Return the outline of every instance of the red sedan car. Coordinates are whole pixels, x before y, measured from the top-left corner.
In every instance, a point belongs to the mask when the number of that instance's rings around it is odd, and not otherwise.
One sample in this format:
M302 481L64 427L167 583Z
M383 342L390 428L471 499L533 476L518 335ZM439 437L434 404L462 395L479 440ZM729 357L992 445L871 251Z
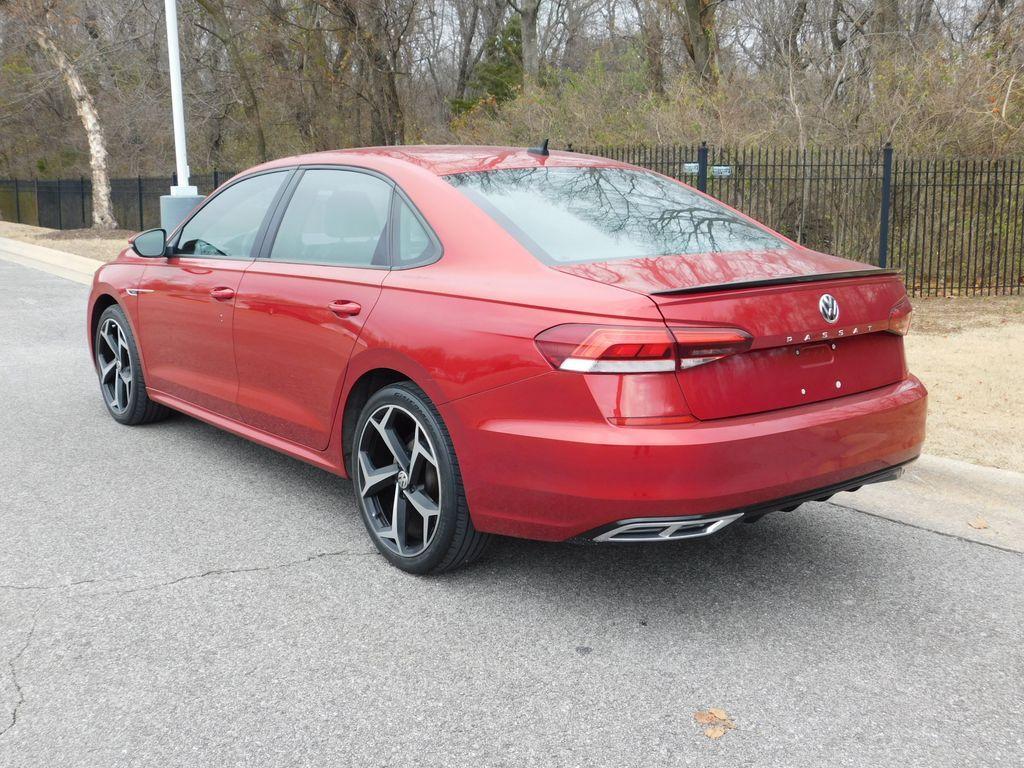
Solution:
M105 404L117 422L140 425L177 410L352 480L367 529L380 552L401 569L418 573L444 571L477 558L491 533L545 540L666 541L708 535L730 524L895 476L918 455L924 438L926 390L907 370L903 342L912 311L899 276L889 271L808 250L674 179L611 160L568 153L488 147L396 147L322 153L274 161L238 175L211 195L175 231L149 230L96 274L88 311L89 338Z

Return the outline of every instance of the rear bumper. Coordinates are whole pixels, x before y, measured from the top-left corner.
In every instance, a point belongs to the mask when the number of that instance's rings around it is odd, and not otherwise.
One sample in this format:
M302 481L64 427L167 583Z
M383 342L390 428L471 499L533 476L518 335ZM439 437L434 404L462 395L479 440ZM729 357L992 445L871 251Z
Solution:
M825 501L838 492L857 490L864 485L896 480L903 475L904 465L899 465L840 483L787 497L759 503L736 510L710 515L687 516L672 518L636 518L618 521L587 533L578 538L584 541L625 543L668 541L708 536L735 522L743 521L754 522L770 512L791 510L803 503L811 501Z
M918 457L924 438L927 392L915 376L883 388L820 403L750 416L666 427L618 427L588 413L586 391L565 392L567 379L556 372L445 404L441 409L455 441L472 517L478 530L520 537L558 541L602 531L621 521L636 518L674 518L776 509L829 493L829 487L857 485L866 478L906 463Z

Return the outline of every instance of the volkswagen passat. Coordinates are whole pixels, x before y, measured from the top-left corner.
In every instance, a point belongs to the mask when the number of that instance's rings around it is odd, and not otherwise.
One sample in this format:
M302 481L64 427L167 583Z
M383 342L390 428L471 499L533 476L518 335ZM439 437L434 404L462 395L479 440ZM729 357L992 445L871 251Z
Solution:
M393 565L417 573L444 571L478 558L491 533L546 540L667 541L707 535L735 522L895 476L921 451L927 392L907 370L903 343L912 311L900 278L891 272L811 251L675 180L612 160L567 153L484 147L396 147L324 153L284 159L251 169L226 182L171 233L150 229L96 274L86 321L103 399L113 419L131 425L155 421L174 409L353 480L362 518L377 548Z

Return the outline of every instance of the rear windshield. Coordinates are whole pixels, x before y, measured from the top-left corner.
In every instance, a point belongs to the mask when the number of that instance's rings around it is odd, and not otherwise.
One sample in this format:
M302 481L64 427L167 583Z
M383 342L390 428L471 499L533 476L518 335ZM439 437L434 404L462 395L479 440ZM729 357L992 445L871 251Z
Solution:
M469 197L542 261L552 264L580 263L677 254L696 254L785 248L786 243L758 226L747 222L722 206L681 185L651 173L617 168L584 167L576 168L558 167L485 171L450 175L445 178Z

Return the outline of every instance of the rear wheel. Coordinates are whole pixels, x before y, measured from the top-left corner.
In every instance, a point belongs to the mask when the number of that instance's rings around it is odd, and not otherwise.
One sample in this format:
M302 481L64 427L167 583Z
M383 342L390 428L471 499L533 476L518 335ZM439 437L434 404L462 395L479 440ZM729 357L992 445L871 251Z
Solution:
M115 304L105 310L99 320L94 341L95 359L101 391L108 412L118 422L127 425L136 425L152 422L166 417L170 412L167 408L151 401L147 394L137 347L129 325L122 309Z
M418 574L438 573L465 565L481 555L490 537L475 530L470 518L458 463L450 437L440 415L422 390L409 382L386 387L374 394L363 408L356 429L352 457L352 475L363 520L378 550L393 564L405 571Z

